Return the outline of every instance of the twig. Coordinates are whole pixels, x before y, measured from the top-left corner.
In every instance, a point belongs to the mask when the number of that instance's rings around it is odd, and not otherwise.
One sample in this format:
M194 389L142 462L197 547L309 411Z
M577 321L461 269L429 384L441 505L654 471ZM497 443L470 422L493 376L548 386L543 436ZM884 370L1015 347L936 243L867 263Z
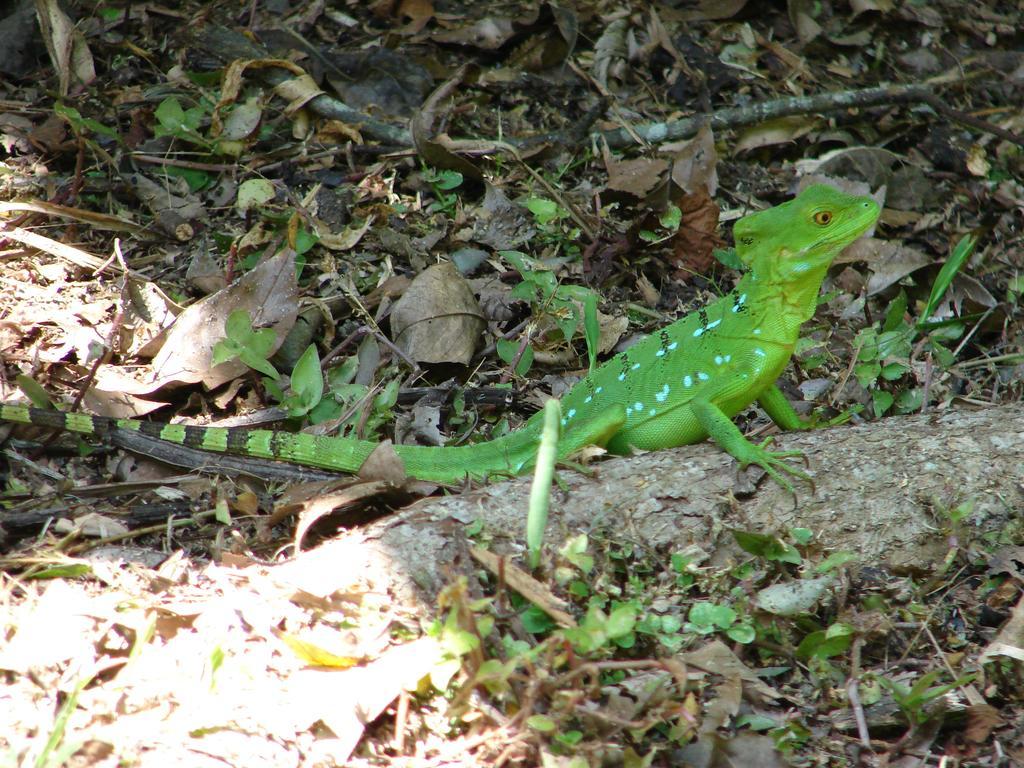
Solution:
M990 133L1002 139L1024 147L1024 136L1006 130L989 122L950 107L935 94L929 91L924 91L919 99L937 111L956 122L983 132Z
M760 102L741 107L728 108L666 123L651 123L632 126L632 131L648 142L655 143L686 138L694 135L702 124L709 124L712 129L724 129L753 124L780 117L823 111L835 111L841 109L873 106L910 101L920 101L927 88L917 85L907 86L892 86L827 93L800 97L789 97ZM620 129L603 134L604 140L615 149L631 145L634 140L630 134Z
M726 129L753 124L780 117L817 112L833 112L845 109L860 108L910 102L925 103L953 120L1024 146L1024 138L974 117L950 108L926 86L916 84L889 86L827 93L811 96L782 98L739 107L728 108L672 122L635 125L628 131L620 129L599 134L613 148L621 148L635 144L634 134L651 143L656 143L687 138L695 134L701 125L707 123L714 129Z

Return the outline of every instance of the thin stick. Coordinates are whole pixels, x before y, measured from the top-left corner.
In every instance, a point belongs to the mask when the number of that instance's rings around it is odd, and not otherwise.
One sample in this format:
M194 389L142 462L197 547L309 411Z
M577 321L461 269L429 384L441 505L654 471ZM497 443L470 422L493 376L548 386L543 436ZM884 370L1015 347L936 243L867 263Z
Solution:
M620 129L600 134L612 148L622 148L636 143L635 134L650 144L687 138L695 134L701 125L707 123L714 129L726 129L758 123L775 118L817 112L835 112L841 110L910 102L926 103L952 120L1024 146L1024 138L979 119L948 107L939 97L926 86L916 84L890 86L826 93L810 96L781 98L744 106L721 109L709 114L702 114L676 121L635 125L628 131Z

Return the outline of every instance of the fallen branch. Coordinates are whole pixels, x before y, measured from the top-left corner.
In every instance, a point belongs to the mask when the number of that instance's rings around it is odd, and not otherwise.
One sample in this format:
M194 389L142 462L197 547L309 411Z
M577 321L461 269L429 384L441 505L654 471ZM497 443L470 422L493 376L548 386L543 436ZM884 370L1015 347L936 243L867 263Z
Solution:
M782 117L819 112L831 113L846 109L862 108L910 102L925 103L955 121L981 131L988 132L1024 147L1024 138L984 121L950 108L928 86L913 84L879 87L819 94L811 96L780 98L739 107L719 109L710 114L700 114L677 121L641 124L598 134L611 148L621 148L633 145L638 137L651 144L688 138L696 134L701 125L708 124L715 130L736 128Z
M795 526L810 528L823 550L856 552L860 563L899 569L927 569L968 538L998 531L1015 520L1024 504L1024 403L975 411L956 408L941 413L891 418L868 424L779 436L778 448L805 450L817 490L801 485L796 500L768 479L753 489L747 479L738 487L735 461L708 443L598 463L595 478L565 471L566 492L554 491L546 540L552 548L581 530L650 550L675 551L696 543L722 563L737 555L729 529L785 534ZM418 502L405 511L326 544L308 555L371 577L375 590L400 595L404 601L432 600L437 591L457 575L474 571L462 527L478 520L497 553L521 553L530 480L509 480L469 493ZM962 503L971 509L959 533L947 513Z

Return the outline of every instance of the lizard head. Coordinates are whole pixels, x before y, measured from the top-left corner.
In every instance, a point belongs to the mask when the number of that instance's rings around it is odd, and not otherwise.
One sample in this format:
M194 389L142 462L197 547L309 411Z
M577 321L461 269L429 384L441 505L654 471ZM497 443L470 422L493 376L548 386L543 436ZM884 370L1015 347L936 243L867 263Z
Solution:
M869 197L849 195L825 185L811 185L792 200L776 207L747 216L737 221L734 230L737 256L759 277L776 283L794 283L815 276L819 284L825 269L844 248L865 233L876 221L880 212L878 204Z

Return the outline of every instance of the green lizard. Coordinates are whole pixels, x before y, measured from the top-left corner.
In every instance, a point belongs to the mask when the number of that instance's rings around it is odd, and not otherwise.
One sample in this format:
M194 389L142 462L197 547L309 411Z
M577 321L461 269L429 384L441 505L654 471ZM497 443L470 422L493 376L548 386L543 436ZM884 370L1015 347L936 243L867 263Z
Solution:
M698 442L709 436L743 466L758 465L783 486L792 489L784 474L807 477L786 459L802 455L795 451L771 451L746 439L730 418L756 400L779 427L789 430L812 427L798 415L774 383L793 353L801 325L813 315L825 271L839 252L873 225L880 211L873 199L847 195L827 186L814 185L786 204L741 218L734 227L736 253L748 270L729 294L650 335L594 370L566 394L561 402L562 428L557 454L562 460L588 445L605 446L611 453L626 454L633 449L656 450ZM0 419L100 436L113 428L133 430L192 448L272 459L343 472L357 472L378 443L345 438L261 430L173 425L66 413L0 404ZM520 430L491 441L459 447L394 446L410 477L443 483L525 472L532 467L542 427L543 412L531 417Z

